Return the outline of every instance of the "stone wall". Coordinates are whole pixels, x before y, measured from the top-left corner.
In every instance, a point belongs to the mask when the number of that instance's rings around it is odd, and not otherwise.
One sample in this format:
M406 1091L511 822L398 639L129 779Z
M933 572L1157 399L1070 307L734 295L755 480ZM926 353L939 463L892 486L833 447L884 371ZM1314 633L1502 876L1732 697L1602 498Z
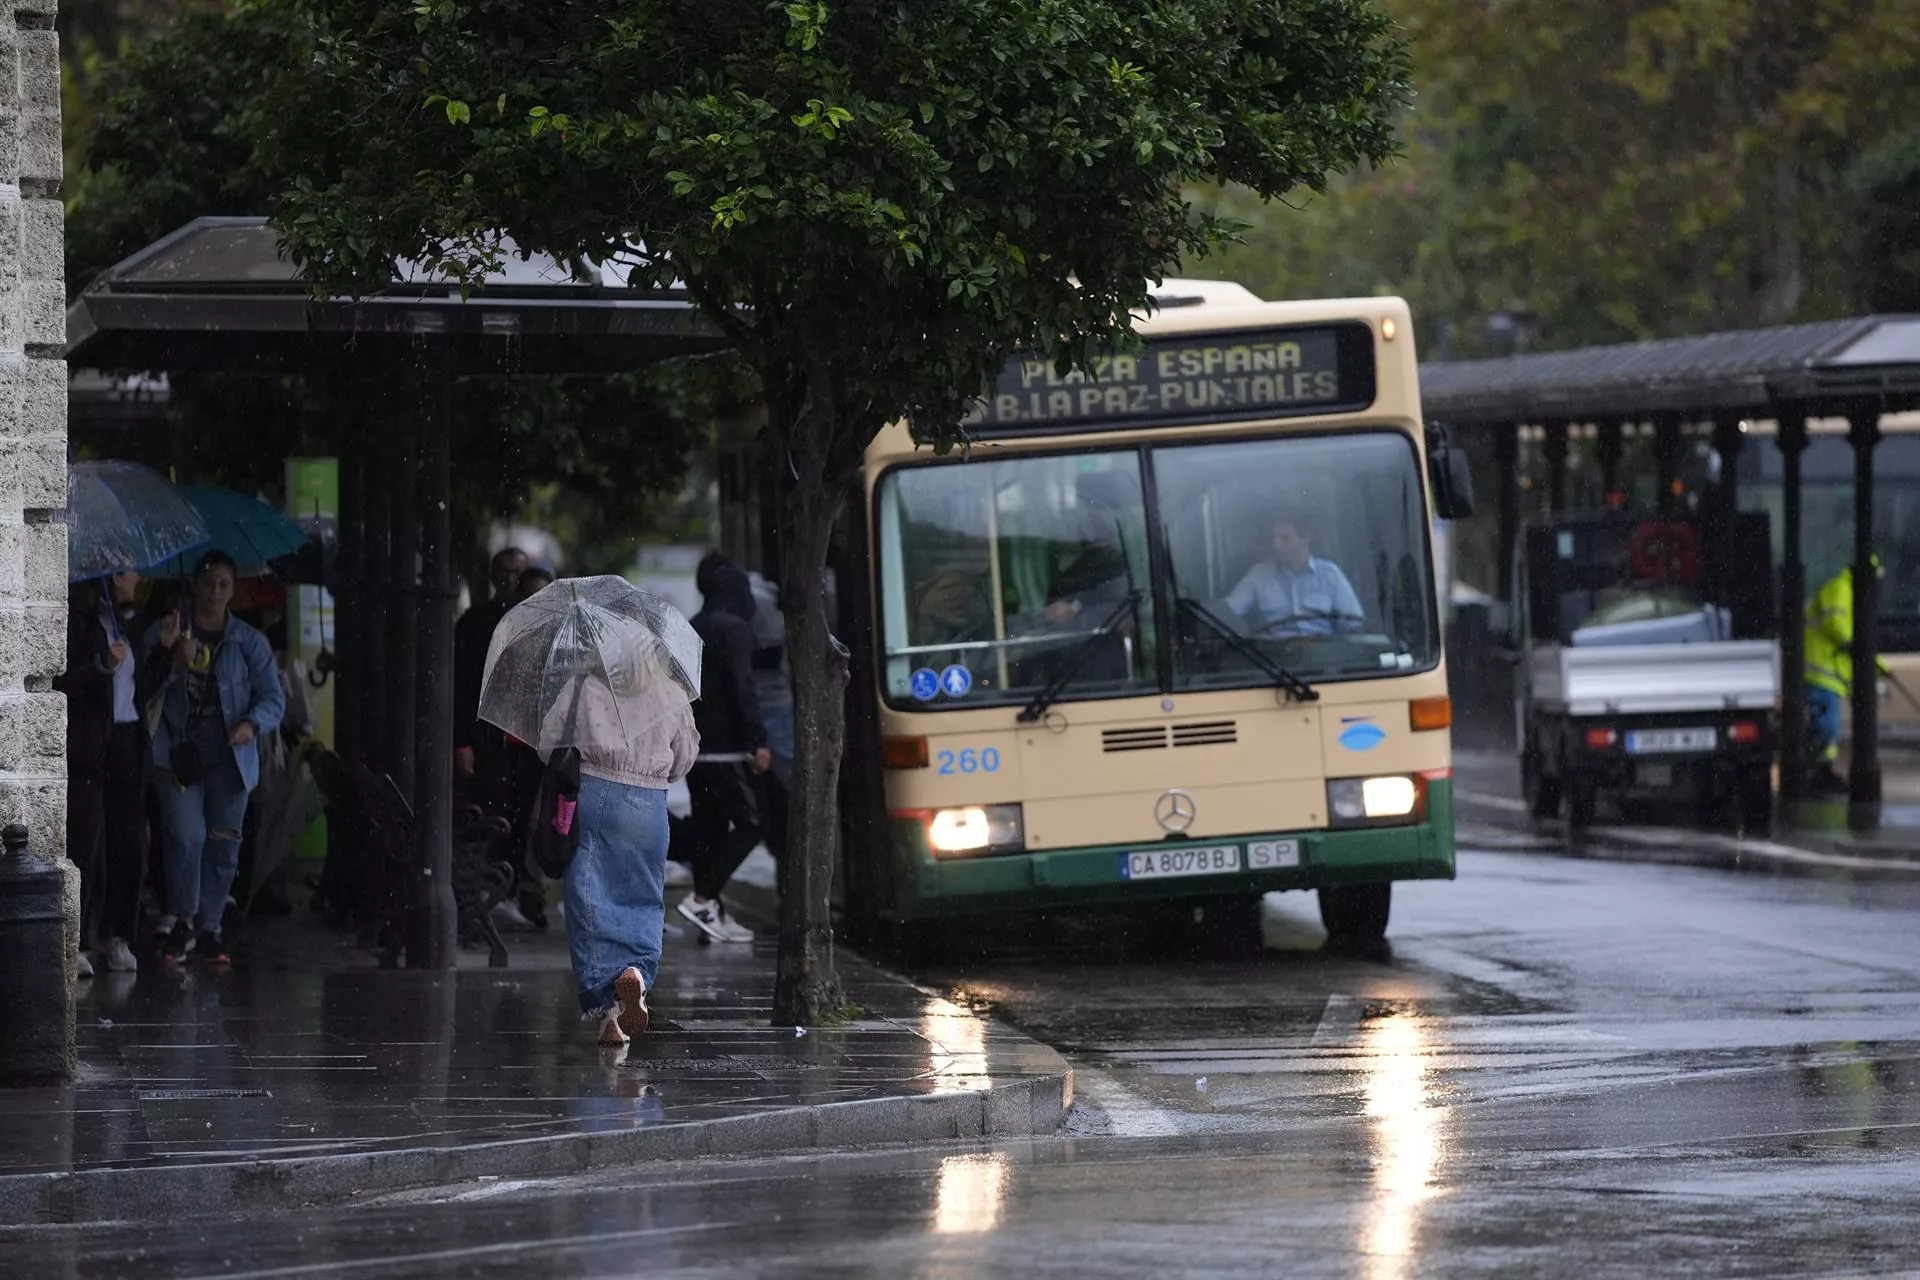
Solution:
M67 454L60 68L54 21L56 0L9 0L0 11L0 823L26 822L36 851L54 855L65 850L65 705L50 682L64 667L66 537L52 513L65 506Z

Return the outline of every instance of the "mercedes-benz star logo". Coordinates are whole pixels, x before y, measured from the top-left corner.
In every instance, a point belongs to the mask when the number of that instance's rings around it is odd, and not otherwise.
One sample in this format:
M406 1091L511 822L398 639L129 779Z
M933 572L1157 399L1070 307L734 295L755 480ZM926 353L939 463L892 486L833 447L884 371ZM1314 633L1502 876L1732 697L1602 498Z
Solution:
M1161 796L1155 805L1155 817L1161 827L1170 834L1183 834L1191 827L1197 815L1197 805L1193 796L1185 790L1170 789Z

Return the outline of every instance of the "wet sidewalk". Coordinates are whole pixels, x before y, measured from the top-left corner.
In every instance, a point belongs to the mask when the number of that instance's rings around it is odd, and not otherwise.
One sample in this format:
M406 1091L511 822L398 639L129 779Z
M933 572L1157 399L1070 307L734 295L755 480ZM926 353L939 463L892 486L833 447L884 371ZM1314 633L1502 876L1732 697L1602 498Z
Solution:
M1805 801L1780 819L1766 838L1700 829L1693 815L1666 807L1631 822L1610 815L1586 833L1589 843L1613 846L1637 858L1815 873L1837 872L1904 877L1920 875L1920 750L1883 744L1884 802L1880 829L1869 832L1849 831L1845 796L1823 796ZM1461 750L1454 754L1456 812L1462 841L1498 848L1561 842L1559 833L1528 821L1517 758L1508 750Z
M562 931L510 934L511 968L487 970L484 952L465 953L456 973L388 971L304 914L250 925L225 973L197 964L101 976L81 986L79 1080L67 1089L0 1090L0 1224L118 1219L301 1206L403 1187L568 1173L644 1160L1052 1131L1071 1098L1068 1067L1052 1050L841 951L836 954L847 997L859 1010L842 1026L806 1030L769 1026L774 959L771 944L699 946L671 923L648 1035L622 1050L601 1050L577 1015Z

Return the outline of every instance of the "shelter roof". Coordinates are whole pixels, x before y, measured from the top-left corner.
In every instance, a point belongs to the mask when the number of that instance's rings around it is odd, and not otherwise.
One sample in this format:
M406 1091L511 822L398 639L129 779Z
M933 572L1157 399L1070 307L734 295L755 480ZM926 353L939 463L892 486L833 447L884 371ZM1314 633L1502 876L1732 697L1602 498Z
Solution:
M574 269L540 253L523 257L508 240L506 264L464 297L456 283L430 277L418 264L399 263L396 283L374 298L322 301L280 248L277 234L262 218L202 217L110 267L81 293L68 311L68 362L77 367L123 370L211 370L270 373L311 366L333 356L373 361L416 357L420 343L442 344L454 354L457 372L471 374L611 373L665 358L724 349L729 343L696 311L683 289L641 289L629 284L629 263L603 263Z
M1521 423L1548 420L1637 420L1661 413L1704 418L1729 414L1769 416L1785 402L1827 409L1860 398L1878 398L1887 412L1920 406L1920 316L1874 315L1832 321L1480 360L1426 363L1420 369L1422 400L1428 418L1455 423Z

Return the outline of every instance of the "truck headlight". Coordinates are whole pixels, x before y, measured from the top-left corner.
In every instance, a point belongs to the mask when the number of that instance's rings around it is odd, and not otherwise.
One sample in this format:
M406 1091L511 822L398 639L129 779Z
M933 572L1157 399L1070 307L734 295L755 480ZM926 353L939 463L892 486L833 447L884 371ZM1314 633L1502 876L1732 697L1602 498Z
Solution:
M1420 796L1417 781L1409 775L1387 775L1374 777L1330 780L1326 786L1331 826L1358 825L1407 818L1417 813Z
M1024 832L1021 806L1017 804L972 806L934 810L927 818L927 836L929 845L936 856L1018 851L1024 848Z

